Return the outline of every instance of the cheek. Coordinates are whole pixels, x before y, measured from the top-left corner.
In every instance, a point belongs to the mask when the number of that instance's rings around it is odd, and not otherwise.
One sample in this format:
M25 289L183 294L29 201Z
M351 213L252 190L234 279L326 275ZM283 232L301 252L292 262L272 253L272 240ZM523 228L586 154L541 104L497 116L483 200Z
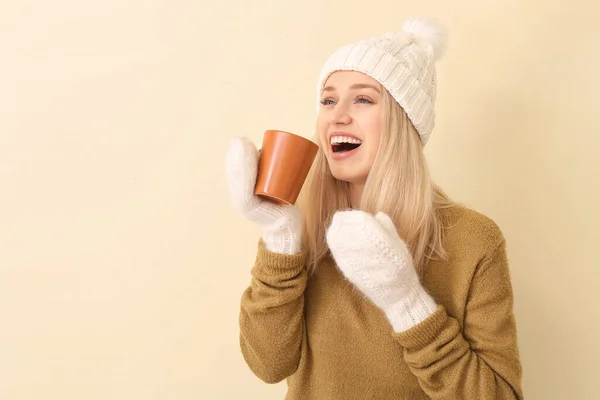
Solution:
M317 119L317 130L318 138L321 144L322 148L326 148L324 147L327 146L326 140L326 137L328 125L324 117L320 116Z

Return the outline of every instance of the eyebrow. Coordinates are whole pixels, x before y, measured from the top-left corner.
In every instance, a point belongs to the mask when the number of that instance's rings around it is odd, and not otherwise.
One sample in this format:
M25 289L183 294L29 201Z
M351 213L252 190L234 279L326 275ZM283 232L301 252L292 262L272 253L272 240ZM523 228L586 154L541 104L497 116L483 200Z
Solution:
M363 83L357 83L350 86L350 89L360 89L369 88L379 92L379 88L371 84ZM323 90L324 92L327 91L334 91L336 87L330 86L326 86Z

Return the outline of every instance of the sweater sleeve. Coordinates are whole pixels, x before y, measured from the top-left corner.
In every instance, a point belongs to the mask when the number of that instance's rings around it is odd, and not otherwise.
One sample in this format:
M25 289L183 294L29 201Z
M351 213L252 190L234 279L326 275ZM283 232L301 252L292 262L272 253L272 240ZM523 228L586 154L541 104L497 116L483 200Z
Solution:
M292 375L299 366L301 344L304 331L304 292L307 280L307 275L304 263L306 256L304 252L293 255L287 255L270 252L265 248L264 243L260 239L255 264L251 272L251 283L242 295L239 321L240 331L240 343L242 354L249 367L257 377L268 383L277 383Z
M464 325L462 331L457 320L448 315L444 307L440 305L434 313L423 322L404 332L394 334L399 342L404 348L404 358L423 389L431 399L522 399L521 376L521 366L519 358L515 318L513 312L513 296L504 241L503 238L492 255L480 263L472 279L464 319Z

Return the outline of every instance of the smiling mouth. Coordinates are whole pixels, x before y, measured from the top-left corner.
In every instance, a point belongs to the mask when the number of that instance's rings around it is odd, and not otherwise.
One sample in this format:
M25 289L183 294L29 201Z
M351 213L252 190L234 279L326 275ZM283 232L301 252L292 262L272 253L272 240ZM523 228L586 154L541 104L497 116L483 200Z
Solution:
M332 137L331 142L331 148L333 153L340 153L354 150L362 145L362 141L357 139L344 137L341 137Z
M354 150L360 146L360 144L346 143L339 143L341 144L336 144L332 145L332 151L335 153L343 152L348 151Z

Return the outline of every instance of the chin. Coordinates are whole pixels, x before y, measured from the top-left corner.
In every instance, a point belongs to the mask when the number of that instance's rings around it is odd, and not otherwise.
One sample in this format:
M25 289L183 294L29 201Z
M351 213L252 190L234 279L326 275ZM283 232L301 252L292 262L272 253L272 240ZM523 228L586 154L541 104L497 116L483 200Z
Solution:
M364 183L366 179L366 175L358 171L353 171L343 170L339 168L332 168L331 171L333 176L338 180L354 184Z
M338 180L354 184L364 184L369 173L370 167L372 163L365 159L365 157L359 157L360 153L349 158L338 160L334 159L332 155L328 155L327 158L329 168L333 176Z

